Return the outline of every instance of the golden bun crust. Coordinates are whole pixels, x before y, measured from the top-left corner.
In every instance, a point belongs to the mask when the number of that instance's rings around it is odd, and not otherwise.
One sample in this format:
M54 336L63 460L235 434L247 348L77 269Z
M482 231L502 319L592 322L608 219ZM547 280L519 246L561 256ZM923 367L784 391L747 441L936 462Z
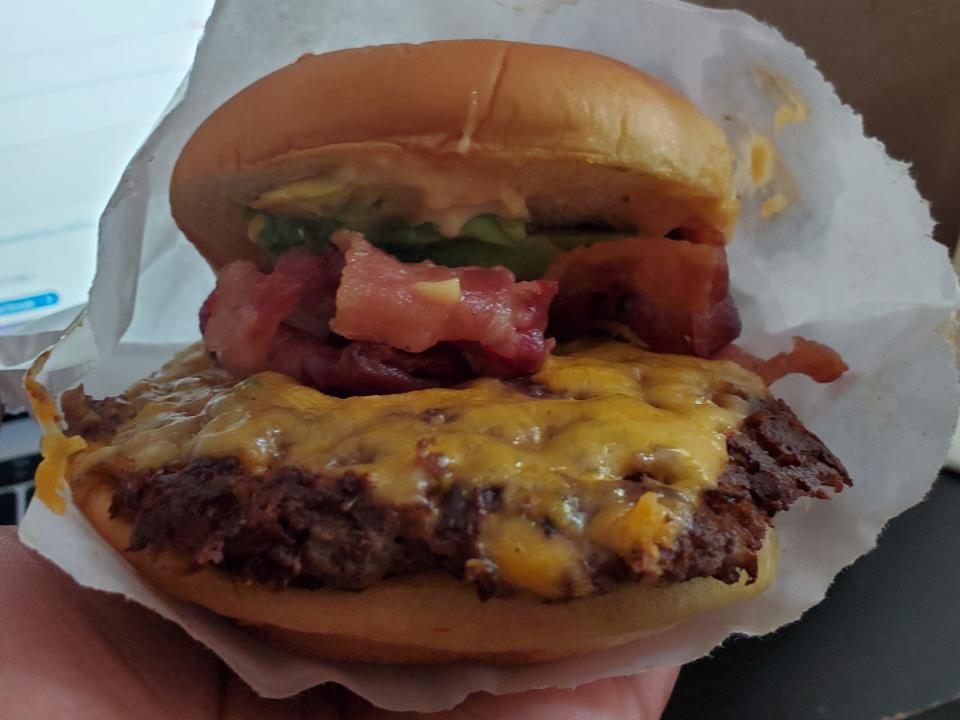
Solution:
M168 593L234 619L270 641L310 655L332 659L397 663L419 663L469 659L500 663L525 663L570 657L619 645L662 631L712 609L757 595L767 587L776 573L777 549L776 535L769 531L759 557L759 575L756 583L727 585L712 579L700 579L661 588L628 584L608 594L550 605L528 595L479 601L473 587L444 574L423 574L383 581L362 592L289 588L279 592L254 583L243 583L213 568L187 574L183 561L169 554L127 553L130 528L124 523L108 516L112 490L102 483L78 499L80 507L99 534L156 587Z
M252 84L225 103L200 126L182 151L171 180L171 206L178 225L215 268L239 257L266 262L260 251L247 240L241 210L267 190L349 165L358 157L394 150L423 162L442 160L453 178L474 167L506 177L525 199L533 220L543 224L569 224L601 220L637 226L638 232L660 234L689 220L706 223L730 234L738 208L731 181L733 159L723 133L687 99L663 83L624 63L591 53L555 47L487 40L461 40L350 49L322 55L308 55Z

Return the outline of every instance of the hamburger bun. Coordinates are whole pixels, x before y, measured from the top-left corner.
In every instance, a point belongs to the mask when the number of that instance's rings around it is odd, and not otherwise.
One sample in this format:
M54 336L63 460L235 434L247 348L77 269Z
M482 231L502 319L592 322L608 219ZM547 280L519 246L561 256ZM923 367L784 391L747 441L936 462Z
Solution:
M531 663L585 654L653 635L710 610L763 593L775 576L778 553L777 535L769 529L759 556L757 580L728 585L710 578L698 578L679 584L660 587L628 583L609 593L552 605L526 593L481 601L473 587L446 574L432 573L384 580L361 592L292 588L277 592L259 584L242 581L211 567L191 572L184 560L170 553L128 552L130 527L108 515L113 489L102 483L79 498L79 506L99 534L154 586L175 597L198 604L248 627L256 634L301 653L332 659L392 663L419 663L469 659L500 663Z
M370 47L307 56L264 77L228 100L199 127L186 145L173 171L170 193L173 216L184 233L215 269L237 258L269 265L268 255L247 239L243 211L267 192L290 183L349 170L362 181L367 177L403 192L411 177L462 178L476 186L496 187L524 206L533 225L570 226L601 222L657 236L686 223L705 224L730 235L738 208L731 181L733 157L722 132L685 97L649 75L616 60L577 50L490 40L470 40Z

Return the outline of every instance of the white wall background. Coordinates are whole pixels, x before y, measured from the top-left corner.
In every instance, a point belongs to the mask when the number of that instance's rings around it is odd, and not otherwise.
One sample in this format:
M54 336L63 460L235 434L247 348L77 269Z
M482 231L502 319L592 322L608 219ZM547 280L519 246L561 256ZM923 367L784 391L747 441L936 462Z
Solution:
M65 0L0 1L4 27L0 44L0 329L84 302L95 268L96 222L126 163L158 117L189 66L213 0L92 0L84 2ZM58 297L56 304L31 310L28 298L53 291Z

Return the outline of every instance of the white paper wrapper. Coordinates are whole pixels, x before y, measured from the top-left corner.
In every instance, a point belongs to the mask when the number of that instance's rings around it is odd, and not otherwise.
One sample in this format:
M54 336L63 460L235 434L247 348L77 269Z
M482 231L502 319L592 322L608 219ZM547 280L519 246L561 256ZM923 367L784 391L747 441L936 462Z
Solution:
M731 633L763 634L794 620L821 599L838 571L872 548L885 522L924 497L946 453L957 414L958 392L952 351L938 332L958 304L956 281L944 248L931 241L932 220L904 165L888 159L880 143L864 138L860 118L844 107L804 53L773 30L740 13L711 11L668 0L588 0L526 4L473 0L422 0L416 4L377 0L350 2L219 3L214 11L184 93L129 166L102 219L98 268L88 315L55 349L44 380L57 393L74 383L114 347L134 313L122 347L86 381L94 393L117 393L131 380L155 368L180 345L196 338L196 310L212 283L212 275L169 218L167 187L172 164L189 134L218 105L254 79L307 53L380 43L470 37L495 37L583 48L613 56L660 76L699 103L741 148L752 131L772 138L781 163L768 188L755 191L745 184L743 217L730 253L733 283L744 323L745 348L763 356L787 347L793 334L821 341L837 349L852 368L843 379L824 387L794 376L774 387L846 463L857 485L829 502L802 502L778 520L783 548L779 578L764 595L620 649L567 661L507 668L471 663L421 667L395 667L314 661L268 648L210 614L160 596L138 580L72 510L61 518L34 502L21 531L22 538L86 585L123 594L171 618L215 651L259 693L275 698L335 680L385 709L430 711L451 707L473 691L507 693L542 687L564 687L691 660L705 654ZM810 118L774 131L774 113L784 102L783 81L805 100ZM784 211L764 220L758 208L776 190L792 201Z

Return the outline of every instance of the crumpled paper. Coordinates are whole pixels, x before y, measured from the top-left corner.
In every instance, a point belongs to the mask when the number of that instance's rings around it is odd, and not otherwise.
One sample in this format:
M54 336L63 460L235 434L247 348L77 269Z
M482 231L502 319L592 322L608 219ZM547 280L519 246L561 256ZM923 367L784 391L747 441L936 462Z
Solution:
M778 32L739 12L707 10L672 0L582 0L571 2L497 2L493 0L421 0L415 4L380 0L217 3L190 75L163 119L129 165L101 220L98 270L87 311L55 347L42 379L56 393L84 378L90 391L115 394L197 336L196 311L212 284L212 274L170 220L167 187L173 162L190 133L216 107L251 81L305 53L392 42L474 37L522 40L592 50L624 60L666 80L697 102L728 134L741 159L742 220L729 254L734 292L744 323L743 346L761 356L785 349L794 334L827 343L840 352L852 369L836 383L820 386L803 377L789 377L773 387L846 463L856 486L830 501L801 502L779 519L782 551L779 577L765 594L632 644L581 658L522 667L464 663L411 667L317 661L270 648L208 612L167 598L149 588L92 532L74 507L61 517L33 502L20 537L85 585L125 595L175 621L218 654L261 695L280 698L322 682L337 681L385 709L431 711L452 707L473 691L507 693L542 687L566 687L696 659L732 633L763 634L795 620L822 598L837 572L873 547L884 523L924 497L944 458L960 403L953 354L944 330L958 303L957 283L944 248L931 241L932 219L904 164L889 159L879 142L864 137L861 119L841 102L802 50L784 40ZM776 150L772 179L758 187L745 170L752 149L765 137Z

